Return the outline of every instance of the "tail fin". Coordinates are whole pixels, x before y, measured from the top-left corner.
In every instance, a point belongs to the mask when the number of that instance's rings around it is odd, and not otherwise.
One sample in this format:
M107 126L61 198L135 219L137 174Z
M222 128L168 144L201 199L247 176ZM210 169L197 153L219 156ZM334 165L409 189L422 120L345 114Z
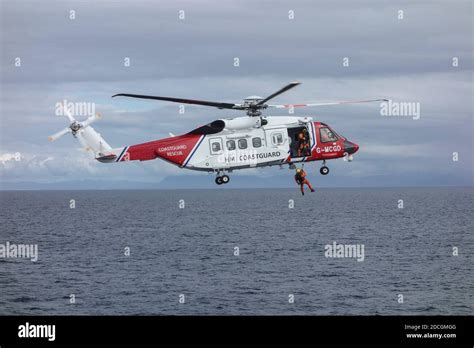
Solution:
M82 128L78 131L74 135L84 147L93 151L96 157L101 157L110 154L112 150L111 146L107 143L99 133L91 126L87 126Z

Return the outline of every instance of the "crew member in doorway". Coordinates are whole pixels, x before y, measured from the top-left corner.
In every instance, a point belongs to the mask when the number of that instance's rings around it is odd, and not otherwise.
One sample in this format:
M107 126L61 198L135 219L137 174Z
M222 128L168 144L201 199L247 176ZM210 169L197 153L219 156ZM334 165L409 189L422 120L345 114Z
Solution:
M307 155L309 148L309 144L308 133L306 128L302 128L304 129L298 134L298 157L305 156Z
M296 183L301 186L300 187L302 195L304 195L304 185L306 184L311 191L312 192L314 192L315 191L308 180L306 178L306 172L301 168L297 168L296 170L295 179Z

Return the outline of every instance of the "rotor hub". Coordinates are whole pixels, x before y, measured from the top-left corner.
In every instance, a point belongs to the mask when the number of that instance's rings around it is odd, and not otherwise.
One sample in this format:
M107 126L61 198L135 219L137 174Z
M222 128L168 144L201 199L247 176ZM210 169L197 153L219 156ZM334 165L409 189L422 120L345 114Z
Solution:
M75 133L76 133L81 127L80 123L76 121L74 121L74 122L70 124L70 128L74 134Z
M265 98L263 98L259 96L249 96L245 98L244 99L244 105L256 104L264 99Z
M268 105L264 104L258 104L265 99L259 96L249 96L243 100L244 102L242 105L243 109L246 110L246 114L249 116L254 117L261 116L262 114L262 109L266 109Z
M252 108L254 107L250 107L246 110L246 114L251 117L257 117L262 115L262 111L260 110L263 108L258 107Z

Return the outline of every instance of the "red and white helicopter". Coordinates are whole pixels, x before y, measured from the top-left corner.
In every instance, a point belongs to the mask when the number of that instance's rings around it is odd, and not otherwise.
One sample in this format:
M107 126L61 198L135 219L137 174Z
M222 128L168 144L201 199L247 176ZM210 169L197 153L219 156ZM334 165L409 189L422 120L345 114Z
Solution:
M287 164L293 170L296 163L316 161L322 161L321 174L326 175L330 172L325 160L346 157L348 161L352 161L354 153L358 151L359 146L338 134L325 123L315 121L310 117L274 116L263 116L262 111L268 108L284 108L289 109L312 106L332 105L381 101L388 101L384 99L327 102L319 103L271 105L266 102L301 83L293 82L265 98L254 96L246 97L243 103L239 104L132 94L117 94L112 97L126 97L167 101L185 104L194 104L215 107L221 109L241 110L246 111L247 116L227 119L220 119L195 129L185 134L144 143L116 148L112 148L90 125L100 117L96 114L81 122L76 121L70 113L66 113L70 122L70 126L48 138L53 141L70 132L85 147L93 151L97 160L104 163L124 162L137 160L144 161L160 158L182 168L216 173L215 182L219 185L228 183L230 179L227 174L234 170ZM306 143L302 150L298 137L304 131L306 136Z

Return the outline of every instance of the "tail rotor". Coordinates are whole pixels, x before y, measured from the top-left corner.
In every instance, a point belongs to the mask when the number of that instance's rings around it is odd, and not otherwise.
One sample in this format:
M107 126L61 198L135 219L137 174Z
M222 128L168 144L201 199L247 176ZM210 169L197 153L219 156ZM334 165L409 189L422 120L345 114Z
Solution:
M103 156L111 151L110 145L103 139L101 135L94 130L90 125L102 117L99 113L89 117L85 121L80 122L75 119L67 108L64 108L64 112L70 123L69 126L58 132L48 137L48 141L55 141L67 133L71 133L87 151L91 150L95 152L96 156Z

